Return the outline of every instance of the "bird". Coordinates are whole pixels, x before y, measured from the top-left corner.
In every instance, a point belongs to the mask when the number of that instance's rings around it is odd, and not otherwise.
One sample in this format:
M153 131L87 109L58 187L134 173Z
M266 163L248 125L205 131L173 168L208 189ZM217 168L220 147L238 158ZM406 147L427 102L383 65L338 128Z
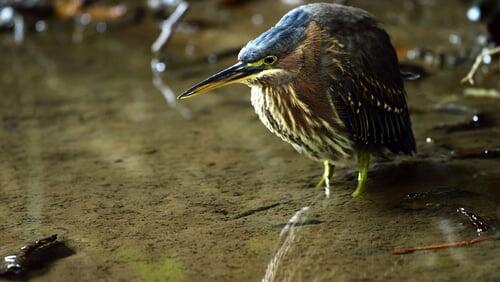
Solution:
M292 145L297 151L323 164L324 168L323 174L317 186L329 188L334 167L357 161L358 169L358 182L352 197L364 196L366 190L370 158L374 156L390 154L412 155L417 151L406 99L404 79L413 75L401 71L396 53L388 34L376 18L363 9L344 5L328 3L316 3L299 6L285 14L277 24L246 44L239 52L237 63L200 82L179 95L177 99L183 99L211 91L230 84L241 83L251 87L251 102L261 122L273 133Z

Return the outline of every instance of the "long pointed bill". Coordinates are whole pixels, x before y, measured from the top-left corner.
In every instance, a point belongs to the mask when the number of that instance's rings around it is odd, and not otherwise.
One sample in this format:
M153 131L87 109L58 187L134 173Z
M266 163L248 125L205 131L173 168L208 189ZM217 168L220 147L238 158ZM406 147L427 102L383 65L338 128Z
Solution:
M187 90L178 97L178 99L183 99L208 92L227 85L235 83L241 82L247 79L263 70L262 68L258 67L250 67L243 63L240 62L218 73L199 83Z

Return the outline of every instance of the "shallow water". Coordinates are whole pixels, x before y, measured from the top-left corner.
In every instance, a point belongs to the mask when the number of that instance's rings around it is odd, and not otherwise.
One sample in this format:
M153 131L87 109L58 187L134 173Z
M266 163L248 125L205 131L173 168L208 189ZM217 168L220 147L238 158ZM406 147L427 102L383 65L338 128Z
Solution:
M494 235L500 221L500 168L498 160L451 159L447 148L500 146L498 127L450 133L432 128L439 122L459 122L463 117L433 111L435 104L451 102L479 109L489 114L494 122L500 122L500 99L465 98L460 80L467 72L470 65L434 72L427 78L406 84L419 154L413 158L374 163L370 171L369 192L364 199L352 199L350 195L355 187L355 166L337 169L333 179L330 198L317 201L322 192L312 187L322 172L321 164L310 161L267 131L259 122L249 103L249 90L242 86L235 86L182 102L192 115L189 120L170 107L152 84L150 45L158 34L153 22L100 34L86 33L82 43L71 43L71 25L63 28L55 26L44 34L29 34L24 45L16 46L4 35L0 38L0 91L2 98L0 105L0 251L12 250L32 240L57 232L76 253L30 275L35 280L67 281L122 280L174 281L260 281L281 244L280 232L293 215L302 208L313 203L304 221L294 227L295 238L273 275L277 281L412 280L500 281L498 241L488 241L465 247L398 255L391 254L392 248L418 246L472 239L478 236L476 229L456 208L467 207L486 220L491 228L480 236ZM231 57L213 65L189 63L207 53L240 46L278 20L291 7L276 1L253 1L236 8L222 8L209 1L194 1L186 20L209 20L213 25L200 31L185 31L176 33L162 54L168 61L164 79L176 93L234 61ZM410 47L419 46L440 50L454 49L448 42L449 33L458 33L469 41L483 27L466 22L464 1L448 1L445 9L442 1L431 1L416 13L409 1L350 1L382 19L396 46ZM406 199L408 193L427 192L414 198Z

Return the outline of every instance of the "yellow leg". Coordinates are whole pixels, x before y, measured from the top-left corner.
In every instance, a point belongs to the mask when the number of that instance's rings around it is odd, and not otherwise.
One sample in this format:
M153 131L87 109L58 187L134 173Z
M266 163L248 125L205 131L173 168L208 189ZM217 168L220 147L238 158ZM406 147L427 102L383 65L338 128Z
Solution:
M367 178L370 159L370 153L365 151L359 151L358 154L358 166L359 170L358 177L358 184L356 189L352 194L353 198L354 197L362 196L366 188Z
M330 179L333 173L333 167L331 167L328 161L325 161L323 162L324 166L324 172L322 177L318 184L317 183L316 188L324 187L322 186L325 185L328 187L330 186Z

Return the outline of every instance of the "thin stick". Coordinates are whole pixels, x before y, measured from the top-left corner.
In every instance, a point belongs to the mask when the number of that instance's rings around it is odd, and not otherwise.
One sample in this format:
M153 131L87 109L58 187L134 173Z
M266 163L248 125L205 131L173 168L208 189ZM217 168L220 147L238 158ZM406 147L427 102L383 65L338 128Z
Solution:
M500 46L499 46L492 49L485 49L477 56L473 65L471 69L467 75L460 81L463 83L468 82L472 85L474 85L474 76L477 71L477 70L483 61L484 57L489 56L491 56L497 53L500 53Z
M177 104L176 96L172 89L165 83L161 75L161 71L156 70L156 65L159 61L158 59L159 53L171 37L175 27L185 14L189 7L188 3L184 1L180 1L175 10L167 19L162 22L161 27L161 33L151 47L154 57L151 62L151 66L153 77L153 84L162 94L170 106L176 108L184 118L189 119L191 118L191 114L189 110Z
M425 246L421 246L408 248L397 247L392 250L393 255L394 254L407 254L419 251L435 250L448 248L457 247L468 246L477 243L485 241L491 241L496 240L499 238L494 236L490 236L488 237L481 237L469 240L460 241L456 242L442 243L434 244Z
M175 26L180 20L182 18L189 7L189 3L182 1L177 5L177 7L173 14L168 18L162 22L161 27L161 32L158 38L153 44L151 48L154 53L158 53L161 49L167 42L170 38L172 33Z

